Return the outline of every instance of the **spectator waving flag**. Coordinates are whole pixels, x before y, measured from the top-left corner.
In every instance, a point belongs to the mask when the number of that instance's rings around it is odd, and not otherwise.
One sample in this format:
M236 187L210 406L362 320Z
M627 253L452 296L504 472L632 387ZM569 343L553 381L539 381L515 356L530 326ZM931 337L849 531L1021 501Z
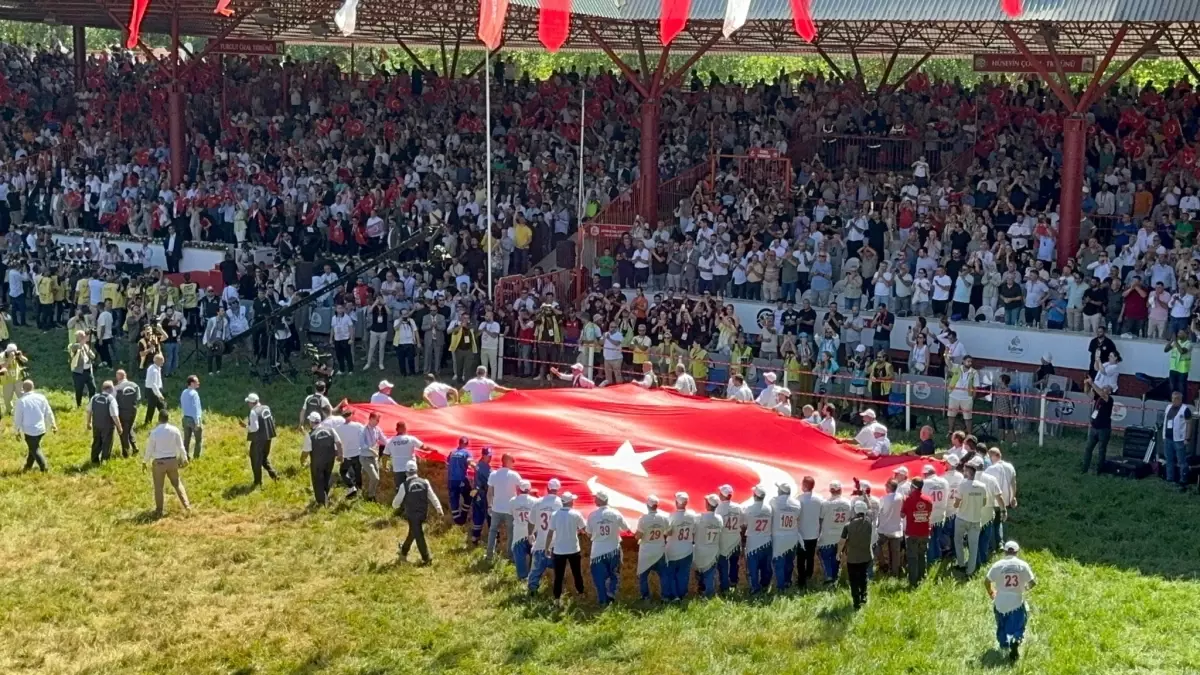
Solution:
M360 0L345 0L334 16L334 21L343 36L349 37L354 33L356 28L357 8Z
M509 0L480 0L480 8L478 36L490 51L498 48L502 39L504 24L509 3Z
M691 0L662 0L660 19L660 42L665 46L669 45L683 29L690 15L690 8Z
M811 15L811 0L789 0L793 11L794 26L798 35L807 42L813 42L816 36L816 26Z
M538 27L539 39L549 52L557 52L565 42L569 34L571 14L571 0L541 0Z
M726 10L723 27L723 37L728 38L746 23L751 2L751 0L727 0Z

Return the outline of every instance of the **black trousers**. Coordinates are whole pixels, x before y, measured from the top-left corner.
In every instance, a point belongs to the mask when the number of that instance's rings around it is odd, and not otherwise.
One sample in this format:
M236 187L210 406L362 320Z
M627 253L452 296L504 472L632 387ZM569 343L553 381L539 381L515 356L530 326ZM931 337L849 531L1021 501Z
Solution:
M406 537L400 548L400 556L406 558L412 546L415 543L423 561L427 563L431 562L431 558L424 531L425 519L419 520L407 520L408 526L408 532ZM578 567L578 554L577 557L576 568Z
M416 353L415 345L411 344L402 344L395 347L395 350L399 365L399 368L402 376L408 376L417 375L415 359Z
M566 568L569 564L576 592L581 596L584 592L584 588L581 567L581 553L571 554L553 554L554 577L553 584L553 594L555 599L561 598Z
M350 340L338 340L334 342L334 349L338 370L345 373L353 372L354 368L353 352Z
M97 350L101 364L110 365L114 364L111 350L112 340L108 339L109 340L99 340L97 344Z
M137 456L138 450L133 432L133 428L136 422L136 409L130 413L119 415L122 429L119 435L122 451L122 457Z
M253 333L252 337L254 353L256 358L259 359L265 358L267 354L268 341L268 333L264 330L260 330Z
M352 457L343 459L340 468L340 474L347 489L356 490L362 487L362 474L361 463L358 457Z
M115 428L111 424L105 428L95 424L95 420L93 420L91 455L91 462L96 463L110 459L113 445Z
M145 426L157 421L157 411L166 410L166 404L165 400L154 393L155 392L146 389L146 413L143 424Z
M38 315L38 328L45 330L54 327L54 314L55 304L51 303L49 304L40 304Z
M1108 446L1112 433L1111 429L1103 429L1089 428L1084 453L1082 472L1087 473L1090 467L1093 451L1097 449L1098 453L1096 467L1096 472L1099 473L1102 469L1105 462Z
M96 389L94 379L93 372L90 368L83 372L72 372L72 376L77 407L81 405L85 399L84 393L86 390L86 398L89 399L95 395Z
M36 464L42 472L47 472L47 462L40 448L40 445L44 435L24 435L28 451L25 466L25 470L29 470Z
M255 439L250 441L249 453L254 485L261 485L262 481L262 472L265 470L268 475L273 479L277 479L277 473L271 465L269 458L271 447L271 439L261 440Z
M332 482L334 463L334 457L330 456L326 458L312 457L310 464L310 474L315 503L321 505L327 505Z
M799 584L805 584L809 583L813 576L815 571L815 560L818 540L813 539L811 540L803 540L803 550L797 555L798 571L797 580Z
M867 562L863 563L847 563L847 571L853 604L856 609L860 607L867 602L868 586L868 570L870 563Z

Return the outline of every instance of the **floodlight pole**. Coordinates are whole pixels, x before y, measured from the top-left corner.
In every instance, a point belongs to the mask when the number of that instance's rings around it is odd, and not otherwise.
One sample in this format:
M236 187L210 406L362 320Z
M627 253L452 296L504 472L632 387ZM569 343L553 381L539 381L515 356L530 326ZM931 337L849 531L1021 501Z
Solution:
M184 127L184 108L182 86L180 82L180 36L179 3L175 1L172 5L171 25L170 82L168 92L169 147L171 188L176 189L183 183L187 160Z
M1132 54L1107 79L1102 79L1128 32L1128 25L1122 25L1115 35L1104 58L1094 71L1088 86L1077 99L1073 96L1068 82L1054 77L1041 59L1037 58L1027 44L1010 24L1000 26L1014 46L1030 63L1032 68L1047 84L1069 114L1063 123L1063 140L1057 250L1057 262L1060 267L1068 264L1075 256L1079 247L1080 224L1082 217L1082 197L1087 130L1086 115L1092 103L1105 93L1146 53L1155 46L1166 30L1158 28L1142 46ZM1056 51L1048 46L1049 54L1055 55ZM1061 65L1056 64L1056 70L1061 74Z

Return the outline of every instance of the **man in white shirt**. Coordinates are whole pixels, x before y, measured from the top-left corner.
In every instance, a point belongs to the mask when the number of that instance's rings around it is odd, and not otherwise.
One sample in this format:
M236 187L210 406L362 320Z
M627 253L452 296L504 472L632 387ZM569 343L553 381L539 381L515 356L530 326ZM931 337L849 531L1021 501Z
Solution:
M530 493L532 486L530 481L523 479L518 484L518 493L512 500L513 533L510 544L510 552L515 567L518 580L523 581L527 580L530 569L530 562L531 550L534 536L533 511L537 501Z
M983 483L987 487L988 497L988 505L984 512L984 518L982 522L977 564L976 568L982 567L994 551L999 549L1000 542L997 538L1001 522L1006 516L1006 505L1003 499L999 481L995 476L986 472L984 460L977 456L971 459L971 465L976 469L976 480Z
M481 365L477 367L475 377L463 384L462 391L466 392L470 397L472 403L483 403L491 400L493 392L498 391L502 393L511 391L513 389L499 385L494 381L488 377L488 371L486 367Z
M624 337L618 325L615 321L610 324L609 332L604 336L603 350L604 370L605 381L607 385L622 384L621 370L623 365L623 356L622 352Z
M902 512L903 498L897 491L897 482L889 479L885 486L887 494L880 500L877 531L879 555L879 567L882 574L900 577L903 564L901 549L904 539L904 522Z
M778 494L771 502L772 516L772 563L777 592L782 592L789 589L793 580L795 565L796 550L800 543L799 533L800 505L791 495L791 485L784 483L777 484Z
M821 527L817 542L818 552L825 574L825 585L831 585L836 582L839 570L838 547L843 530L850 519L851 511L850 501L842 496L842 484L835 480L829 483L830 498L821 506Z
M562 495L562 506L551 516L548 535L544 549L547 555L552 555L554 574L553 591L556 602L561 599L566 570L569 565L576 592L581 597L584 593L584 589L581 568L581 549L578 535L586 530L586 522L581 514L572 507L576 497L573 493L567 492Z
M715 596L717 591L717 563L720 552L722 533L724 529L724 521L716 512L721 502L717 495L710 494L705 497L706 512L697 517L696 526L693 564L697 574L700 592L706 597L711 598Z
M942 556L944 540L948 535L945 528L950 497L947 479L937 475L933 465L925 464L922 470L924 483L922 492L934 502L930 520L931 526L930 540L928 550L927 563L931 565Z
M603 607L615 601L619 582L619 572L621 564L620 545L621 532L627 529L621 513L608 505L609 498L606 492L599 491L593 495L597 507L586 519L586 531L591 543L589 561L590 572L597 595L597 603Z
M777 377L774 372L767 372L762 376L766 384L760 392L756 400L757 404L762 407L772 410L776 409L779 404L780 395L787 392L786 388L775 384Z
M558 493L562 483L556 478L552 478L547 483L547 494L541 497L535 504L531 513L533 528L532 560L528 580L529 595L535 596L540 586L540 581L545 572L552 567L552 557L546 549L552 516L562 507L563 503Z
M165 360L163 355L159 353L154 356L152 364L147 368L144 386L147 392L146 401L146 413L142 427L149 425L154 417L156 411L166 411L166 399L163 391L162 368Z
M815 559L820 528L822 506L825 500L813 492L815 485L815 479L811 476L805 476L801 483L801 495L797 500L800 506L799 534L802 547L798 555L798 585L806 586L812 579L815 571Z
M334 352L338 368L337 374L354 372L354 362L353 353L355 317L354 312L347 312L343 304L338 304L335 308L335 314L331 317L330 334L333 342Z
M854 439L855 443L861 447L870 449L875 447L877 438L876 432L881 430L885 437L887 433L887 427L877 421L877 417L876 412L872 409L867 409L859 413L864 425L856 435Z
M595 382L584 375L585 370L584 367L580 362L572 365L570 373L561 373L555 366L549 369L550 374L560 380L571 382L571 387L576 388L591 389L596 387Z
M750 403L755 401L754 395L751 389L745 382L741 374L735 374L732 377L727 388L727 399L741 403Z
M515 460L511 454L505 452L501 458L502 467L489 474L487 482L488 500L490 507L490 522L485 559L489 561L493 558L500 532L504 531L509 547L505 551L505 557L511 546L513 531L512 500L517 494L521 478L519 474L512 469Z
M373 393L370 399L370 403L376 405L398 405L391 396L394 385L386 380L382 380L378 385L377 392ZM404 466L402 463L400 466Z
M638 544L638 557L637 570L640 596L642 600L650 600L649 576L651 572L657 574L664 599L667 599L668 580L666 574L665 550L667 533L670 527L669 519L658 511L659 500L654 494L646 498L647 513L640 517L637 524L635 534Z
M478 326L479 335L480 361L485 372L495 374L499 372L499 361L501 326L494 318L493 312L489 309L485 312L485 316Z
M458 391L449 385L437 381L435 376L431 373L426 375L426 385L423 391L423 398L428 405L433 408L446 408L451 402L458 403L459 399L459 395Z
M685 366L681 363L677 363L675 367L675 376L676 380L674 389L680 393L693 396L697 394L697 386L695 380L691 375L687 373Z
M1010 659L1014 661L1019 658L1019 648L1024 638L1028 616L1025 600L1025 594L1036 586L1036 578L1030 566L1018 557L1019 545L1014 541L1008 541L1003 547L1005 556L989 568L984 584L992 601L997 628L997 639L1001 650L1008 650Z
M155 506L155 517L162 517L164 512L164 479L169 480L184 509L189 510L190 504L184 487L179 476L179 469L188 463L181 431L169 422L169 416L166 410L160 410L158 414L158 425L149 434L143 457L143 469L148 465L152 465Z
M752 595L769 589L772 572L772 526L773 516L771 504L765 502L766 493L762 485L754 487L752 491L753 501L745 510L747 580Z
M41 449L41 442L48 429L58 432L54 414L45 396L39 392L34 392L34 384L32 380L23 380L21 387L22 392L13 405L13 423L15 431L24 436L28 451L24 471L30 471L35 464L44 474L48 469L47 462Z
M738 574L738 561L741 552L743 532L746 526L745 511L742 506L732 501L733 487L725 483L718 490L720 503L714 512L722 519L723 526L720 538L717 563L717 571L721 593L737 588Z
M693 561L697 514L687 508L689 497L686 492L677 492L675 496L675 512L670 516L665 555L667 568L663 590L663 597L667 600L684 600L689 592L689 586Z
M989 496L987 487L983 482L976 480L976 469L970 465L962 467L963 479L959 486L959 495L954 504L957 513L954 525L954 548L958 566L969 576L973 575L979 560L980 536L982 525L987 515ZM967 543L964 548L964 537Z

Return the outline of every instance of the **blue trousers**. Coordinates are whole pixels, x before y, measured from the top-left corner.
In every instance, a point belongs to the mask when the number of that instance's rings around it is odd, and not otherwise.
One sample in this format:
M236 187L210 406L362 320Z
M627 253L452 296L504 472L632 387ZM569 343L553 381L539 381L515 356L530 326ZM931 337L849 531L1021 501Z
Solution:
M767 589L770 585L772 573L771 558L771 550L769 546L764 546L747 554L747 576L751 592L756 593Z
M513 562L516 569L517 578L520 580L527 580L530 570L530 564L531 544L526 538L516 540L511 550Z
M533 550L532 557L532 566L528 576L528 587L531 594L536 593L539 589L541 578L552 566L552 558L545 553L544 549Z
M676 599L681 600L687 597L689 590L693 556L689 555L680 559L666 562L667 569L665 578L668 582L670 592L669 596L665 586L663 593L664 599Z
M934 524L931 528L931 534L927 554L927 563L932 564L941 558L943 547L943 540L945 536L945 531L946 525L943 521L942 523Z
M1188 472L1188 450L1186 442L1179 442L1172 440L1166 440L1164 446L1166 481L1175 482L1182 484L1186 484Z
M1019 643L1023 641L1026 628L1028 615L1026 606L1022 605L1016 609L1004 614L994 610L997 628L997 639L1001 649L1007 649L1013 641Z
M660 585L660 589L665 599L667 596L667 590L669 582L666 577L667 566L664 558L661 558L645 571L638 575L640 597L644 600L650 599L649 577L652 572L658 577Z
M471 519L470 538L474 543L478 543L481 539L483 528L485 524L490 524L491 517L488 511L486 487L478 490L476 495L473 499L471 505Z
M721 592L726 592L737 587L738 583L738 575L739 559L742 551L738 548L732 551L729 556L719 556L716 565Z
M996 529L996 521L991 521L981 525L979 541L977 548L975 561L977 569L984 567L985 563L989 559L993 549Z
M717 565L715 563L706 570L702 571L697 571L698 584L701 592L705 597L711 598L716 595L717 587Z
M827 582L836 582L839 571L839 561L837 557L837 544L822 546L818 549L818 554L825 572L825 577Z
M469 495L469 483L464 479L449 479L448 483L449 503L451 513L455 524L462 525L466 523L470 504L469 499L464 499L464 496Z
M783 591L789 588L793 582L796 552L793 548L785 551L780 555L773 557L772 562L776 585L777 590Z
M598 603L603 606L615 601L619 582L619 572L621 561L619 550L591 560L590 565L590 570L593 582L596 589Z

